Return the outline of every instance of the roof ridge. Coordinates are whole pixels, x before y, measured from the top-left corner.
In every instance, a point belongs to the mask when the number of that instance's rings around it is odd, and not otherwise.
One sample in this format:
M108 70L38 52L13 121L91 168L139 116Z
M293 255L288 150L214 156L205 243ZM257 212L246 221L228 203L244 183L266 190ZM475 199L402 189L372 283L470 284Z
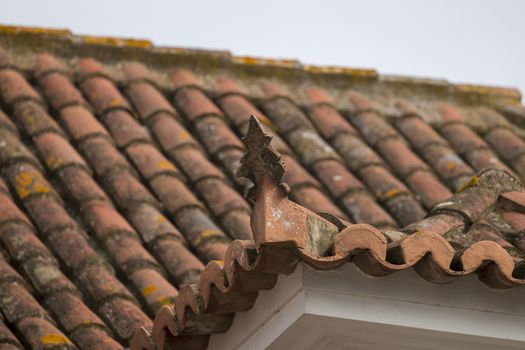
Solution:
M514 104L519 103L521 99L521 93L515 88L475 84L452 83L445 79L433 78L425 78L410 76L381 74L374 69L324 65L312 65L303 63L296 59L284 59L250 56L235 56L230 51L177 47L156 46L151 40L121 37L75 34L68 29L64 29L0 24L0 43L3 36L21 36L34 37L40 41L47 39L51 41L64 41L69 44L78 45L85 45L133 50L147 50L151 53L179 55L201 55L220 58L234 64L250 67L256 67L270 69L284 69L302 72L308 75L336 77L350 77L354 80L367 80L392 83L398 85L414 85L418 86L451 88L461 96L466 96L479 101L486 97L488 102L493 98L502 98ZM14 46L23 44L17 42Z

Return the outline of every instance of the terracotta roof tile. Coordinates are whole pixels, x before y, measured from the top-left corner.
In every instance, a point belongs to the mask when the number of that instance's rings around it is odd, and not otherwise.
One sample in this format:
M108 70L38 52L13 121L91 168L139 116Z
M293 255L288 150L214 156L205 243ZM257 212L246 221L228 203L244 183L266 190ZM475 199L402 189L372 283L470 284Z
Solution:
M192 85L188 86L183 85L182 88L177 90L174 94L174 100L177 106L184 114L190 122L197 122L197 120L207 117L215 117L222 118L222 113L204 93L200 88L196 88ZM173 77L174 84L176 88L180 83ZM187 71L187 75L192 74Z
M266 128L267 132L274 136L275 146L282 153L287 154L286 159L287 168L286 177L286 181L290 186L292 190L292 195L301 204L314 210L327 212L340 217L346 216L342 211L333 204L328 196L322 192L320 183L311 176L296 160L292 155L292 151L282 139L269 128ZM245 134L248 127L249 115L254 114L260 117L264 115L242 95L230 95L227 93L242 93L239 87L232 81L224 78L219 80L218 88L221 95L217 102L225 111L227 117L235 126L238 133Z
M163 227L170 226L161 234L170 236L174 239L179 239L180 235L177 231L159 211L143 204L148 203L156 204L155 200L147 190L127 171L114 172L117 168L130 169L129 165L116 149L104 138L95 139L91 138L84 143L84 150L94 150L89 153L94 157L99 157L105 149L106 160L93 158L92 162L97 165L96 172L104 178L105 187L112 197L122 208L128 212L128 216L137 226L142 237L150 244L153 240L151 230L158 227L157 223L152 220L167 222ZM116 138L116 145L128 149L128 155L145 177L150 170L146 168L149 164L144 162L144 156L132 151L138 147L145 148L147 144L129 145L138 141L149 141L148 137L144 137L143 128L136 129L137 124L129 116L126 112L119 110L111 110L104 118L105 124L109 126L111 135ZM186 254L184 246L171 244L167 246L174 249L189 260L193 266L197 266L197 271L201 266L191 254ZM162 157L155 148L149 147L149 153L161 159L162 164L157 164L165 168L171 164L166 160L162 160ZM171 269L167 271L174 277L181 276L181 271ZM157 213L151 217L143 215L145 208L149 208L149 213ZM124 220L123 222L128 228L124 228L122 232L134 232ZM96 119L90 113L86 112L86 119L95 121ZM111 222L111 220L99 219L100 223ZM68 80L63 83L74 88ZM138 130L139 139L134 136L138 133L129 130ZM124 99L121 95L116 96L114 91L115 98ZM115 163L121 163L120 167L115 168ZM172 165L170 169L177 169ZM154 252L158 250L152 248ZM108 164L101 167L102 164ZM98 127L103 130L102 126Z
M92 168L97 176L104 176L112 171L118 170L119 168L129 169L130 166L125 157L120 153L118 151L107 138L101 137L91 137L82 141L79 145L80 150L91 165Z
M319 130L319 131L326 139L331 141L340 134L347 134L356 135L357 131L350 123L346 122L333 106L327 102L323 102L323 104L316 104L315 100L311 100L312 106L309 111L309 115L312 121Z
M298 155L303 163L312 170L328 189L332 188L332 195L355 196L359 191L353 191L357 188L348 187L336 194L333 190L339 185L339 178L342 176L347 179L346 184L353 184L358 187L362 186L359 182L341 163L341 158L335 151L317 132L304 113L286 97L279 95L274 95L262 105L264 110L277 126L279 131ZM378 214L373 222L380 225L385 224L391 226L395 225L392 219L381 208L375 209L373 201L367 201L368 206L359 208L359 211L368 211ZM332 163L338 170L339 177L328 176L323 178L323 169L319 167L319 162L330 160L336 161L338 163ZM279 92L278 88L271 84L265 83L266 91L274 93ZM346 205L346 211L350 213L352 209ZM349 203L344 198L338 198L344 203ZM353 205L359 204L360 201L351 201ZM351 216L352 220L359 222L356 217Z
M437 144L448 145L448 142L444 139L428 124L421 118L415 115L407 115L396 121L396 127L400 132L411 144L415 150L419 150L419 153L425 147L432 144Z
M21 321L17 325L17 330L24 335L26 341L30 348L37 348L43 345L50 346L48 345L59 346L65 349L73 349L75 348L71 340L53 325L45 320L35 317L27 318Z
M403 226L423 215L423 209L409 197L396 199L392 199L399 195L410 195L408 189L401 183L386 169L384 161L379 157L375 151L358 138L356 129L341 116L333 106L330 98L321 89L309 89L309 95L312 105L309 116L319 129L325 138L330 141L346 161L348 167L356 172L367 185L374 190L376 197L386 205L390 212ZM382 119L371 113L358 114L362 118L368 116L369 121L357 121L356 126L370 144L375 145L379 153L383 155L391 167L403 178L416 171L426 169L426 165L408 149L406 145L392 127ZM408 182L409 185L423 201L424 205L428 208L451 195L438 181L434 180L431 174L422 175L428 178L425 184L433 184L437 186L430 195L425 192L432 187L421 186L416 182ZM388 188L381 189L384 185Z
M134 80L134 76L124 67L124 72L129 78L128 82L125 89L126 93L129 97L144 123L146 123L160 113L166 113L176 118L180 118L173 106L160 94L157 91L150 81ZM144 67L140 66L144 69L144 76L140 75L145 78L147 73Z
M50 118L45 109L42 105L30 100L26 100L12 106L15 121L22 125L26 133L32 136L35 136L41 133L50 132L54 132L60 134L61 132L60 128L54 120Z
M179 178L184 179L178 168L171 162L154 146L148 143L138 143L126 148L126 152L131 160L144 178L148 180L163 174L166 175L172 175Z
M200 147L190 132L185 129L183 125L176 121L173 116L164 112L160 112L157 117L152 120L149 124L151 128L152 133L155 137L157 141L165 152L169 152L174 151L178 148L193 147L200 151ZM172 136L176 134L176 138Z
M0 94L4 102L9 105L15 105L19 102L25 100L33 100L39 103L43 102L39 95L34 90L31 86L19 72L12 69L2 69L0 72Z
M341 198L341 202L353 221L357 223L365 223L363 222L371 223L379 227L394 227L398 225L395 222L385 210L375 202L374 198L368 192L361 192L351 192L347 195Z
M99 333L98 338L107 338L108 348L117 348L117 343L108 336L109 329L99 317L85 305L74 285L62 272L52 254L39 240L31 226L24 221L15 221L4 218L1 222L2 226L0 237L13 258L22 268L34 289L43 300L45 306L56 318L70 337L74 334L81 335L90 327L99 327ZM44 324L40 326L31 326L35 321L26 320L40 313L46 317L43 311L35 311L38 307L30 298L25 289L15 289L24 286L14 283L12 288L8 286L2 290L13 298L16 294L16 299L3 299L15 301L11 304L3 304L2 311L10 323L15 323L17 328L24 332L27 327L42 327L54 330L54 327ZM9 197L2 195L1 202L11 206L11 211L18 211L19 217L24 215L14 206ZM12 277L15 282L19 278L15 272L4 265ZM67 337L56 330L60 337L60 341L67 341ZM30 344L32 340L30 332L25 340ZM26 309L28 306L34 310ZM12 314L16 309L16 315Z
M454 151L447 146L439 144L430 144L422 150L422 155L428 163L433 164L434 170L451 189L457 190L475 174L472 168L467 165L464 160L457 155Z
M175 129L173 131L183 143L176 145L167 140L163 143L163 131L152 125L152 132L159 140L165 151L169 151L171 157L186 174L188 178L203 197L214 215L219 218L231 237L244 239L252 237L249 228L246 224L249 220L249 214L250 210L244 199L224 181L224 175L212 164L208 161L197 147L177 149L184 145L197 145L188 132L170 116L156 118L155 125L162 121ZM240 158L243 148L240 142L227 126L220 121L212 118L206 118L196 122L195 129L201 139L205 140L204 146L211 155L222 161L223 166L228 170L232 178L235 172L235 163L230 162L223 156L226 151L233 148L238 148L239 152L236 158ZM188 72L176 72L171 76L176 86L179 74L183 82L191 78L194 85L198 81ZM159 109L166 103L159 91L151 91L150 95L153 100L148 101L159 103ZM200 95L199 99L210 108L217 108L200 90L196 90ZM235 215L231 215L232 210L243 210ZM192 110L183 112L193 114ZM155 104L151 104L151 108L155 108ZM130 89L135 84L131 83ZM173 133L168 137L173 138Z
M122 97L114 85L105 77L96 75L94 76L87 76L82 82L80 86L83 93L89 101L94 110L103 115L104 114L114 110L126 109L129 110L130 108L129 104Z
M452 119L450 123L446 123L439 128L440 133L451 143L459 155L463 156L467 161L476 171L480 171L489 167L495 166L510 171L510 170L494 153L494 152L484 140L464 123L463 118L459 112L451 106L447 106L446 108L442 107L440 111L444 117L444 120Z
M109 198L103 190L99 186L93 178L84 168L74 167L66 167L68 168L61 169L58 176L62 182L69 183L68 190L72 198L74 198L81 203L86 203L92 200L100 200L109 202Z
M39 78L38 79L44 91L46 91L46 96L52 108L58 111L69 106L84 106L88 104L81 94L68 83L68 78L64 76L61 72L51 71L41 71L37 69L35 73ZM53 60L50 56L47 60Z
M150 138L146 130L138 124L128 112L123 110L111 110L105 114L103 118L104 124L112 136L118 148L125 148L132 143L143 142L150 142Z
M426 208L431 208L440 202L450 197L451 193L441 182L427 170L415 169L414 171L406 176L405 181L410 189L414 192L416 196Z
M39 348L43 345L86 349L159 348L172 343L193 348L205 348L210 334L227 330L235 313L252 307L258 291L272 288L279 274L292 272L299 260L319 269L333 269L350 259L367 274L380 276L413 266L425 279L439 284L476 271L490 287L503 288L524 284L525 202L519 178L525 177L525 142L519 102L515 92L503 89L478 89L445 83L444 89L430 89L426 82L396 79L367 71L306 67L296 62L241 59L222 54L140 47L123 40L72 37L70 33L57 33L52 45L34 33L33 47L10 38L18 32L0 32L0 62L0 169L0 251L0 294L9 296L0 300L0 347ZM309 228L300 220L292 233L271 215L271 206L296 213L322 226L327 239L320 243L307 238ZM270 143L282 156L267 148L265 131L274 140ZM261 124L249 119L254 114Z
M69 143L69 142L59 135L54 133L44 133L34 137L34 143L39 152L41 159L43 159L48 169L52 171L60 171L69 166L80 166L89 169L84 161Z
M366 99L360 96L357 100L355 94L352 100L357 109L364 109L365 113L359 113L350 120L363 136L367 142L381 154L389 165L399 177L404 180L426 208L430 208L437 203L451 196L450 192L428 171L428 166L415 154L408 147L401 135L383 119L373 112L366 112L370 107L366 103ZM355 128L348 126L337 134L339 138L348 138L359 145L355 150L362 149L370 154L368 161L384 167L384 163L375 155L373 150L368 150L365 145L357 141ZM326 98L320 108L331 108L331 116L337 120L340 125L348 125L332 106ZM371 172L365 169L360 171L365 181L373 188L378 188ZM399 194L408 193L403 185L399 184L386 192L393 197ZM354 162L367 164L366 156L360 153L357 157L365 159L347 159L347 162ZM405 221L401 222L402 226L414 221L413 214L405 213ZM398 222L402 214L391 204L390 212L396 211ZM375 171L385 173L387 178L391 176L388 172L378 167L374 167ZM341 145L339 140L340 153L345 151L349 146ZM414 207L410 199L396 200L403 201ZM416 172L418 173L409 181L408 177ZM418 209L410 209L411 212L417 213ZM387 184L395 181L385 179ZM312 113L312 118L316 120L316 114ZM317 94L322 93L318 89ZM330 138L334 136L325 135ZM357 165L352 166L358 169Z
M464 186L459 193L434 207L427 218L414 223L405 229L406 234L380 230L368 225L343 224L339 229L324 219L288 200L287 195L279 184L283 177L264 169L279 166L280 157L257 158L261 164L250 161L250 152L263 152L263 148L268 146L255 139L257 132L262 133L262 127L253 122L255 130L250 133L254 138L249 140L248 154L243 160L243 175L252 172L259 175L257 182L257 196L252 225L258 248L236 240L226 255L226 261L235 261L239 265L234 267L228 263L218 266L209 264L204 271L197 289L188 287L182 291L175 305L175 310L166 308L157 315L152 332L152 343L163 348L168 334L175 335L191 334L191 324L186 320L188 313L183 311L187 305L196 318L204 323L213 312L211 304L204 304L211 309L198 308L194 306L197 300L210 300L211 291L208 286L214 283L221 294L215 294L214 298L225 297L245 284L235 284L241 279L263 281L261 273L284 273L300 259L317 268L335 268L351 256L353 262L370 275L379 276L417 265L416 270L423 278L436 283L448 283L453 277L468 274L479 269L487 259L495 262L490 269L484 269L479 278L492 287L503 288L525 283L520 268L523 263L524 253L519 248L506 241L492 224L497 208L502 208L504 216L522 206L521 183L502 169L486 169ZM306 222L323 222L324 234L333 236L333 250L319 251L320 246L310 241ZM143 329L134 336L133 348L150 348L147 330ZM278 209L293 225L285 225L271 213ZM255 248L257 257L255 263L247 258ZM274 259L279 256L279 264L267 264L264 259ZM228 282L218 282L217 275L228 277ZM431 258L423 263L422 257L428 253ZM289 240L293 241L287 249L282 245ZM224 269L222 274L216 274L217 269ZM249 270L253 273L242 273L242 269ZM264 151L275 152L270 147ZM261 289L268 288L262 284Z

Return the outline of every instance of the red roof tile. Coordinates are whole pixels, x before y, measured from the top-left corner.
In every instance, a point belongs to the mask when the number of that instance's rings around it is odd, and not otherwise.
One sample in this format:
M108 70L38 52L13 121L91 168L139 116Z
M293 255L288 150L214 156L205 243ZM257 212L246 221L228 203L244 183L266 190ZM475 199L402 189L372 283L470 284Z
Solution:
M0 346L18 349L57 345L85 349L150 348L168 343L205 348L210 334L227 330L236 312L250 309L259 290L273 288L278 274L292 272L299 260L319 269L332 269L350 260L367 273L377 277L414 266L424 278L438 284L475 271L490 287L503 288L524 284L525 196L519 180L525 176L525 108L519 105L516 93L507 89L479 88L383 76L367 71L302 66L296 62L234 58L224 53L163 49L133 41L76 37L60 32L5 30L0 26L0 333ZM320 226L331 239L321 242L312 240L304 223L291 215L292 232L270 213L268 204L290 216L292 211ZM265 147L272 136L271 144L281 155ZM263 123L249 122L252 113Z
M457 277L477 272L482 281L493 288L504 288L525 284L523 276L523 255L518 245L513 245L502 238L493 221L496 214L504 217L521 205L521 186L516 178L501 169L486 169L465 186L461 191L433 208L426 219L414 223L400 232L378 229L366 224L351 224L331 217L329 221L287 199L288 191L282 184L282 170L284 166L279 157L269 146L260 124L254 118L247 140L248 150L239 173L254 179L257 187L252 225L256 245L250 242L234 241L227 253L224 264L209 263L203 272L197 288L183 288L173 308L167 307L157 314L150 334L144 327L133 339L132 348L149 349L155 346L162 348L173 339L178 339L182 344L190 346L193 323L195 319L207 325L229 325L228 320L223 318L223 312L241 311L246 307L235 294L254 290L254 286L260 290L272 288L278 274L290 272L300 260L318 269L333 269L350 260L366 273L375 276L382 276L413 266L422 277L434 283L446 283ZM323 240L318 235L310 235L311 226L323 230ZM231 302L232 298L237 302L233 310L231 304L223 304L222 300ZM332 239L326 240L328 234Z

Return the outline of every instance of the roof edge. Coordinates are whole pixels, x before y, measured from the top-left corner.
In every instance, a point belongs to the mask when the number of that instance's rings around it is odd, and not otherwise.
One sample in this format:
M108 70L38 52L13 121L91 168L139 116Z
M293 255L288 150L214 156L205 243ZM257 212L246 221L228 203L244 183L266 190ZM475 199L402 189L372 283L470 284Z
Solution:
M333 270L350 261L368 275L377 277L412 268L425 280L435 283L448 283L456 278L477 273L480 280L492 288L508 288L525 284L525 279L514 277L515 261L505 249L494 241L481 240L462 250L455 250L441 234L421 229L400 240L389 243L385 235L378 229L370 225L346 223L341 219L325 214L318 215L288 199L288 187L282 181L284 167L280 156L270 144L271 140L255 117L251 117L247 135L243 140L247 148L236 176L248 178L255 185L246 195L256 203L250 219L255 241L232 241L223 260L208 263L201 275L198 284L183 287L173 306L165 306L157 313L151 329L139 328L133 336L130 348L134 350L168 349L176 344L182 348L206 349L211 334L225 332L231 327L234 313L248 310L253 306L259 291L273 289L279 276L291 274L300 261L317 270ZM501 170L486 170L468 186L449 200L436 206L441 211L451 208L460 197L466 202L473 202L473 194L491 193L491 198L496 200L500 193L521 188L510 175Z

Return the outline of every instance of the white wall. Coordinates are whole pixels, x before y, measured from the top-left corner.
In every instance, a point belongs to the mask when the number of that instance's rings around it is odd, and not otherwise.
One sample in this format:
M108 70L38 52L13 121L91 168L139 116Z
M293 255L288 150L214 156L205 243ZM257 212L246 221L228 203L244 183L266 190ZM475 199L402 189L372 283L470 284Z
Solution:
M238 55L252 55L274 57L297 58L306 63L375 68L382 73L437 77L459 82L514 86L525 92L525 1L513 0L407 0L339 1L281 0L249 1L244 0L216 1L165 1L157 0L111 1L107 0L69 1L14 0L0 2L0 23L69 28L76 33L135 37L151 39L158 45L198 47L229 50Z

